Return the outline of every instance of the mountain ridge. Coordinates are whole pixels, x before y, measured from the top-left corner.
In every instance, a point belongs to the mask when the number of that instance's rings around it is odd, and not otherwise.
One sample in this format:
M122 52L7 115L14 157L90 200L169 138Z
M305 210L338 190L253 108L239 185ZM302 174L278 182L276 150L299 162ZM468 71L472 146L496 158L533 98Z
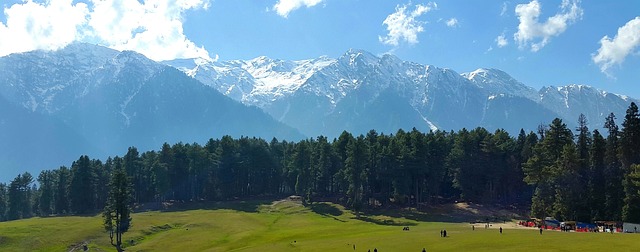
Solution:
M391 54L377 56L364 50L351 49L334 59L324 56L314 59L291 61L272 59L262 56L248 60L219 61L214 63L201 62L199 71L189 75L194 78L230 97L247 105L257 106L278 120L299 129L308 135L334 135L340 131L317 126L329 118L336 118L333 114L345 113L338 104L356 92L362 103L373 103L379 94L390 88L397 94L411 103L412 111L404 109L402 113L412 113L424 119L418 128L452 130L468 127L486 126L495 129L502 127L513 133L521 128L534 131L539 124L548 123L555 117L560 117L573 127L581 112L595 122L604 121L604 117L612 112L618 115L624 112L629 103L638 100L622 95L614 94L585 85L572 84L558 87L543 87L538 90L526 85L499 69L483 68L460 74L454 70L402 60ZM297 79L296 85L290 85L290 76L297 76L291 67L271 72L267 70L277 62L285 65L312 61L324 62L304 73L306 78ZM538 118L529 118L527 125L516 125L509 120L509 114L526 113L526 109L534 111ZM297 120L293 117L305 115L295 109L308 111L324 119L312 121L308 118ZM256 89L265 78L269 75L270 89ZM212 63L220 69L225 69L224 73L217 72L215 68L205 66ZM234 90L235 94L226 91L235 84L242 87ZM497 107L508 109L512 112L496 111ZM468 113L457 117L450 112ZM589 104L586 100L593 99L598 104ZM355 123L346 121L342 126L350 125ZM177 66L183 71L188 72L188 68ZM171 61L166 61L167 65L176 65ZM486 115L491 115L492 121L488 121ZM312 104L306 106L303 101ZM243 67L249 65L254 68ZM508 101L511 105L504 104Z

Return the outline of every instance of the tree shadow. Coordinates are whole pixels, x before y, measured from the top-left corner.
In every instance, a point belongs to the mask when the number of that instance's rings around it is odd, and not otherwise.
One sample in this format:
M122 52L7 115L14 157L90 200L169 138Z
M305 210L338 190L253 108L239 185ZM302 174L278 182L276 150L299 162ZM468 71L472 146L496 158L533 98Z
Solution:
M194 210L217 210L224 209L250 213L258 213L261 205L266 205L271 204L272 200L238 200L234 201L200 201L182 202L178 201L156 202L140 204L135 208L135 212L155 211L168 212L176 212Z
M314 212L318 214L325 215L338 216L342 215L342 211L338 208L334 206L327 203L322 202L320 203L313 203L310 207L310 209Z
M418 222L437 222L460 223L474 221L479 217L450 212L443 213L441 212L427 211L423 211L411 210L399 208L395 208L391 209L384 209L372 210L365 213L369 216L387 216L395 219L402 218ZM410 226L415 224L404 223L402 222L396 222L399 224L385 224L388 225L399 225Z
M361 217L357 218L359 220L372 223L379 225L394 226L415 226L418 224L414 222L399 221L391 219L379 219L373 218L366 216L359 216Z
M347 221L337 218L337 216L340 216L344 213L340 209L334 206L327 203L321 202L319 203L314 203L309 206L309 210L310 209L315 213L323 216L332 218L337 221L343 222Z

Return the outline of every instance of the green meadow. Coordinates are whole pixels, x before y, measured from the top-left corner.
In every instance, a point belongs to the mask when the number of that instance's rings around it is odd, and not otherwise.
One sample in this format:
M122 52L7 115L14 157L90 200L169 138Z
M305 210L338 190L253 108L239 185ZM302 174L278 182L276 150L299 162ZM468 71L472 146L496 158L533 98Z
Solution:
M387 213L369 213L358 218L338 205L327 203L315 203L309 207L290 201L251 201L253 202L214 203L192 205L188 208L173 208L169 211L154 211L138 212L133 215L133 226L125 235L126 251L355 251L374 251L422 251L423 247L428 251L614 251L634 251L640 248L640 235L629 234L579 233L565 233L546 230L541 236L536 229L514 228L514 223L499 224L505 227L501 235L498 230L498 223L485 230L483 224L476 225L473 231L469 223L437 222L437 217L403 210L407 214ZM115 251L102 227L102 220L100 216L86 217L62 217L34 218L0 223L0 251L82 251L85 244L90 251ZM440 229L447 229L448 238L440 238ZM409 227L410 231L402 231L405 226Z

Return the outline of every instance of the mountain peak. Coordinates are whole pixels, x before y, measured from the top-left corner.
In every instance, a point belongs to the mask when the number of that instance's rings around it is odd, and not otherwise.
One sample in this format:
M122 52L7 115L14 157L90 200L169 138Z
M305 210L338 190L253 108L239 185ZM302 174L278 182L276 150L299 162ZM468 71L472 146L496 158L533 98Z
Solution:
M538 100L538 92L534 89L520 82L502 70L491 68L480 68L471 72L460 74L480 88L488 91L491 95L508 94L520 97L525 97L532 100Z

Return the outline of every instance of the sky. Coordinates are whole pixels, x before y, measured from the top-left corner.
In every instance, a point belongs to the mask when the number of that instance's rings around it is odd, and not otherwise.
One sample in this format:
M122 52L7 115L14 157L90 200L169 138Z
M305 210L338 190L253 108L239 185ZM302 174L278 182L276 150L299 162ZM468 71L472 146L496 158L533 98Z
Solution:
M428 1L406 0L0 0L0 56L39 49L56 50L76 41L98 44L121 50L135 50L155 60L198 57L214 60L250 59L260 56L288 60L299 60L326 56L336 58L352 48L366 50L376 55L393 54L404 60L451 69L459 73L472 71L478 68L498 68L525 84L536 88L574 84L584 84L612 92L640 98L640 1L636 0L544 0L500 1L438 0Z

